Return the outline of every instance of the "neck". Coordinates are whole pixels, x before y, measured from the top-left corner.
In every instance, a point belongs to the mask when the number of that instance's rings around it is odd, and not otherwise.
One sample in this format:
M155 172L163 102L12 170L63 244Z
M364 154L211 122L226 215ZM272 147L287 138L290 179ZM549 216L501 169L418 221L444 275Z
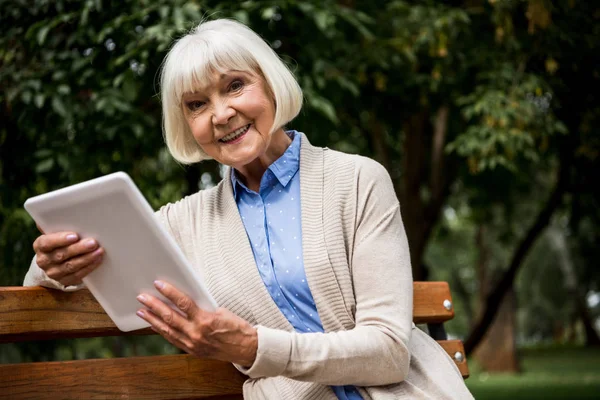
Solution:
M284 154L292 141L289 136L285 133L283 129L280 129L271 135L270 142L265 152L248 164L236 169L238 173L238 178L251 190L258 192L260 188L260 184L262 177L269 166Z

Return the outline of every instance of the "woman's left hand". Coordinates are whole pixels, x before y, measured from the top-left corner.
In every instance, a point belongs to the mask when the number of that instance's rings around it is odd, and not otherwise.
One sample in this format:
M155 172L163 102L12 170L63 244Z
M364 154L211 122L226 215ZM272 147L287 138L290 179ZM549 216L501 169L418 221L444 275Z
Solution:
M223 308L219 308L214 312L208 312L198 307L191 298L170 284L156 280L155 285L158 291L173 303L183 314L182 315L154 296L143 294L136 298L148 309L140 309L137 314L149 323L154 331L160 334L172 344L188 353L199 357L216 359L236 363L245 367L250 367L255 359L258 346L258 338L256 329L243 319Z

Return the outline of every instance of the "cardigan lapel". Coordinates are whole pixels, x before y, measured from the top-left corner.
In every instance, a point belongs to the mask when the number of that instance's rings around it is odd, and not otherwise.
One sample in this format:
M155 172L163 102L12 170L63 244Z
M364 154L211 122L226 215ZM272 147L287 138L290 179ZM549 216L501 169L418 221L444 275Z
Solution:
M312 146L304 134L302 137L300 160L300 171L302 230L302 240L304 264L307 280L313 296L321 321L326 332L344 330L344 322L352 324L351 320L342 322L338 316L346 316L348 312L345 306L342 292L330 261L325 241L323 213L327 211L324 208L324 153L325 149Z
M237 287L236 291L228 290L230 297L232 293L237 299L233 302L228 298L228 303L246 303L254 319L254 322L271 328L287 330L293 329L285 317L278 308L269 294L259 274L249 240L239 213L233 193L229 167L226 171L221 194L220 214L223 220L215 226L223 240L219 242L221 259L221 268L226 268L230 270L230 275ZM240 258L244 261L239 262Z

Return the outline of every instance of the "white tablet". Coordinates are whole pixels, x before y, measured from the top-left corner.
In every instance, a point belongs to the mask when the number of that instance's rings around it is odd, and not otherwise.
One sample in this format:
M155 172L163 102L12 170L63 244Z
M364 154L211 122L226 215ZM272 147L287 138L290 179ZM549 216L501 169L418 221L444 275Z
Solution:
M125 332L147 327L150 325L135 314L142 306L135 297L142 292L152 294L170 303L154 289L153 281L160 279L170 283L193 298L199 307L211 311L218 307L174 240L161 225L150 206L128 175L123 172L118 172L31 198L25 202L24 207L44 232L75 231L83 238L92 237L106 250L101 266L87 276L83 281L119 329Z

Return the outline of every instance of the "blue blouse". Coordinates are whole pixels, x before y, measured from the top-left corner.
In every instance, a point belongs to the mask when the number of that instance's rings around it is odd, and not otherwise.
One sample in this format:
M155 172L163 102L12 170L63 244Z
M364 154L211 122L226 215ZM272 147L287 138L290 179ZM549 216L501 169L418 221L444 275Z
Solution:
M299 165L301 133L296 131L287 131L293 141L283 155L268 167L261 180L259 193L249 190L237 177L232 168L233 190L237 205L251 245L258 270L270 295L280 310L297 332L306 333L324 331L313 297L307 282L303 264ZM362 398L354 386L331 386L339 400L358 400Z

